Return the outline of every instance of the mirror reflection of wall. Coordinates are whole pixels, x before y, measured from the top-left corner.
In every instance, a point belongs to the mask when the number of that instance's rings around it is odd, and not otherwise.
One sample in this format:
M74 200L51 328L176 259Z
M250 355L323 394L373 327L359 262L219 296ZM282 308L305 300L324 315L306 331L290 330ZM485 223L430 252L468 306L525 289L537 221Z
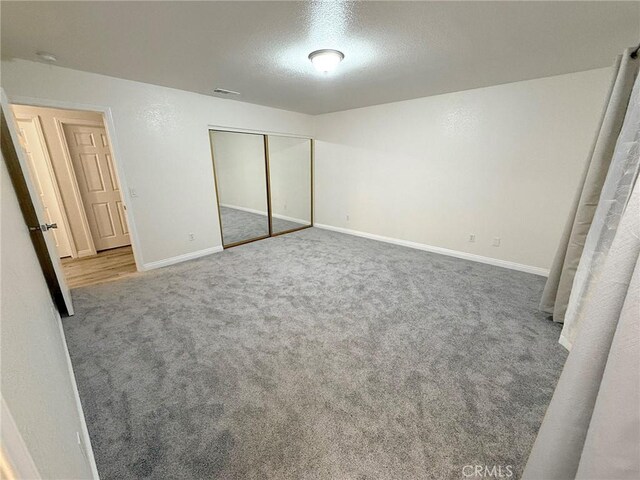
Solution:
M272 233L276 234L294 230L311 225L311 139L268 135L269 171L272 217Z
M269 236L269 230L264 135L230 132L210 131L216 178L223 244L227 246Z

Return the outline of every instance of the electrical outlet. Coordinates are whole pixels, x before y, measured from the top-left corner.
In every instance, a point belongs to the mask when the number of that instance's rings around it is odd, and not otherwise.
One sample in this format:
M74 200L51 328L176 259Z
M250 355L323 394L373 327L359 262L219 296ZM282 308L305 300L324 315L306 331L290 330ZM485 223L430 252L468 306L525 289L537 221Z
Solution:
M474 234L469 234L468 242L469 240L469 242L474 243L476 240L476 235Z
M346 220L347 222L350 221L350 215L347 214L346 216Z
M499 247L501 243L501 241L500 237L494 237L493 241L492 246L497 247Z
M195 234L193 233L189 233L188 236L189 241L194 241L195 239Z

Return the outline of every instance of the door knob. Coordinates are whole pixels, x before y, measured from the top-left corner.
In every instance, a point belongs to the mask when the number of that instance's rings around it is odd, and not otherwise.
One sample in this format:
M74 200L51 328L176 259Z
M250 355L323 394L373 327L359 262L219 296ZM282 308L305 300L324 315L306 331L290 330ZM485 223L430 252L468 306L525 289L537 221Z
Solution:
M50 224L44 224L36 226L30 226L29 229L31 231L40 231L44 232L50 229L56 229L58 228L57 223L54 223Z

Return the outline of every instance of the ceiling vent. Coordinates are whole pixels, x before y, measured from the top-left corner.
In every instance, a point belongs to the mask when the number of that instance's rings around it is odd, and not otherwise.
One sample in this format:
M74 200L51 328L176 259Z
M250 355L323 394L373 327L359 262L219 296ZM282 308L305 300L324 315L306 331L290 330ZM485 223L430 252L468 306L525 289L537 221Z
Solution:
M219 88L217 88L212 91L216 94L225 95L240 95L240 92L233 91L225 89Z

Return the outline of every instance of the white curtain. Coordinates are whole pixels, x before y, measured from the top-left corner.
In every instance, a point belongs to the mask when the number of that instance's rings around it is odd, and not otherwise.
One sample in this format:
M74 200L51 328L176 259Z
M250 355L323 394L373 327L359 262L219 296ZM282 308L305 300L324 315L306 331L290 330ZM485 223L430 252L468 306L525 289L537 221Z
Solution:
M621 132L630 98L640 64L640 59L631 56L632 49L627 49L616 61L613 68L614 74L607 101L595 140L585 166L579 186L543 292L539 309L550 314L555 322L563 323L577 269L579 265L586 239L592 223L606 177L613 158L617 140Z
M605 479L637 480L640 476L640 182L636 182L608 253L583 307L583 320L535 442L522 478L532 480Z
M640 166L640 76L637 76L620 134L618 138L611 163L601 192L600 197L576 272L564 319L564 324L560 339L562 345L570 350L585 316L585 306L591 295L601 273L604 261L610 249L623 212L629 200Z

